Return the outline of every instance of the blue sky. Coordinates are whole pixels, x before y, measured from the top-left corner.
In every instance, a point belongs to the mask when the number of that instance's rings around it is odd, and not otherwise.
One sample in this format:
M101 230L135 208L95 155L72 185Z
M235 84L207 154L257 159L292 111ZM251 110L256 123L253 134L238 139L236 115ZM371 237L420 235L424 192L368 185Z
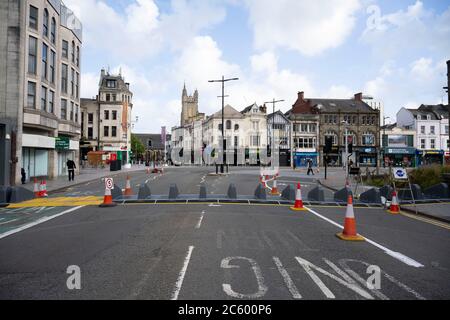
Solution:
M312 1L290 0L88 0L65 0L66 4L77 13L83 24L82 81L82 95L87 98L95 95L101 67L109 68L111 72L122 72L134 93L134 115L140 116L135 128L136 132L159 132L161 126L171 127L178 124L181 108L180 94L185 81L189 93L199 89L199 111L211 114L220 108L220 85L207 83L208 78L239 77L239 81L227 85L228 103L239 110L254 102L261 103L274 98L286 100L279 108L286 112L295 101L298 91L304 91L306 97L347 98L360 91L384 102L386 115L393 118L400 107L417 107L422 103L446 103L446 95L442 88L446 82L446 60L450 59L450 1L432 1L320 0Z

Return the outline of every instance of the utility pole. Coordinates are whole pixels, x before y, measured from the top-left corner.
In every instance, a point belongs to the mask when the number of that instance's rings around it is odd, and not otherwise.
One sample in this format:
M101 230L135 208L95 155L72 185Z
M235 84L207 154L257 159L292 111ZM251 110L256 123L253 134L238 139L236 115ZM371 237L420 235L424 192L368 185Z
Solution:
M384 148L388 147L388 139L386 136L386 142L387 140L386 146L383 146L383 142L386 135L385 133L386 129L385 125L385 120L391 118L388 116L383 116L383 135L381 143L382 144L383 156L383 168L385 168L385 157Z
M273 100L268 102L264 102L265 104L268 103L267 104L271 103L273 106L272 126L272 138L271 145L272 149L271 154L271 167L274 168L274 164L273 166L274 161L273 161L275 153L275 138L274 140L275 134L275 124L275 104L280 102L284 102L284 100L275 100L275 98L273 98Z
M222 84L222 96L221 94L222 100L222 120L221 118L222 126L221 130L222 136L222 147L223 157L221 167L221 173L224 173L224 165L226 161L226 143L224 133L224 100L225 96L224 91L224 83L228 81L239 80L239 78L231 78L225 79L223 75L221 80L208 80L208 82L221 82Z
M449 143L447 144L447 148L450 153L450 88L450 60L449 60L446 62L447 66L447 86L442 88L447 90L446 91L448 95L448 113L449 111L448 119L448 123L449 127L448 134ZM445 155L444 158L445 160Z

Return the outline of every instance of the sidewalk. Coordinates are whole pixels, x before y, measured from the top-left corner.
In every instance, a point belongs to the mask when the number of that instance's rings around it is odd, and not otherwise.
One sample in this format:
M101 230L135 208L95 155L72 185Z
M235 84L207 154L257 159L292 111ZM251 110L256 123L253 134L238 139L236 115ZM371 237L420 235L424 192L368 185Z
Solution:
M123 169L119 171L115 171L111 172L109 167L103 169L93 168L88 168L80 169L80 174L76 175L74 181L68 181L68 176L61 176L51 180L46 180L47 186L47 191L53 191L61 189L67 187L76 185L93 180L102 178L108 176L112 176L126 172L131 172L141 170L145 170L145 165L143 164L139 165L135 164L129 169ZM17 185L23 187L29 190L33 191L34 185L33 180L23 185Z

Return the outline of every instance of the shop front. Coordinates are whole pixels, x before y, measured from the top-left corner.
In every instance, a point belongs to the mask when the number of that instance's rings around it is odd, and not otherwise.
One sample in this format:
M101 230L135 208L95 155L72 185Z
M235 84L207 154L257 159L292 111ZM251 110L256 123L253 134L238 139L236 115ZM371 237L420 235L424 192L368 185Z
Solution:
M383 150L383 166L387 166L392 165L390 166L407 167L415 167L417 164L416 149L412 147L385 147Z
M49 153L54 151L55 145L55 138L40 135L26 134L22 134L22 167L25 171L26 177L26 181L32 181L31 178L38 177L50 177L51 170L49 160Z
M377 148L373 147L356 147L358 148L354 148L354 149L356 153L356 158L358 161L360 167L376 167L377 163L378 156L377 152Z
M67 162L69 159L74 161L78 169L79 163L77 156L77 151L79 148L79 142L75 140L71 140L69 136L58 136L55 140L55 148L57 152L58 169L57 174L59 176L68 176Z
M444 159L444 150L417 150L416 152L418 160L418 165L422 165L441 164L442 166Z
M311 159L314 167L317 166L318 162L318 153L316 152L295 152L294 155L294 163L296 167L306 167L309 159Z

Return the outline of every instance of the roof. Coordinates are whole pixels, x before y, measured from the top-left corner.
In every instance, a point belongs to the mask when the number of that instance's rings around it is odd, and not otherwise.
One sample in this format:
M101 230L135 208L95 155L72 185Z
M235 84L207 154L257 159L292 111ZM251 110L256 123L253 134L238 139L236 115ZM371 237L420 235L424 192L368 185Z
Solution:
M286 122L290 121L289 120L287 114L290 112L288 112L285 114L279 110L275 111L275 113L271 113L267 115L267 119L269 120L270 119L275 115L279 115L284 119L285 119Z
M423 110L417 109L411 109L407 108L406 110L410 111L413 115L416 120L418 115L423 116L430 116L430 120L438 120L438 118L436 115L436 114L429 110L427 110L421 109Z
M370 107L367 103L353 99L322 99L312 98L310 99L306 99L310 102L311 106L318 108L322 112L334 112L338 110L345 112L353 112L357 111L362 112L378 112Z
M256 102L252 104L253 105L248 106L241 111L242 114L246 113L250 111L251 111L252 108L256 106L257 107L258 107L256 103Z
M137 133L133 133L133 135L137 137L143 144L145 148L148 148L148 141L151 140L152 142L152 148L150 149L164 149L164 146L161 140L161 134L155 134ZM170 140L171 135L170 134L166 134L166 139Z
M422 104L418 109L419 110L432 113L435 115L436 119L448 119L449 113L448 109L448 105L439 104L437 105L426 105Z
M242 114L231 106L227 104L224 108L224 118L242 118L243 116ZM222 116L222 110L219 110L210 117L217 118L221 118Z

